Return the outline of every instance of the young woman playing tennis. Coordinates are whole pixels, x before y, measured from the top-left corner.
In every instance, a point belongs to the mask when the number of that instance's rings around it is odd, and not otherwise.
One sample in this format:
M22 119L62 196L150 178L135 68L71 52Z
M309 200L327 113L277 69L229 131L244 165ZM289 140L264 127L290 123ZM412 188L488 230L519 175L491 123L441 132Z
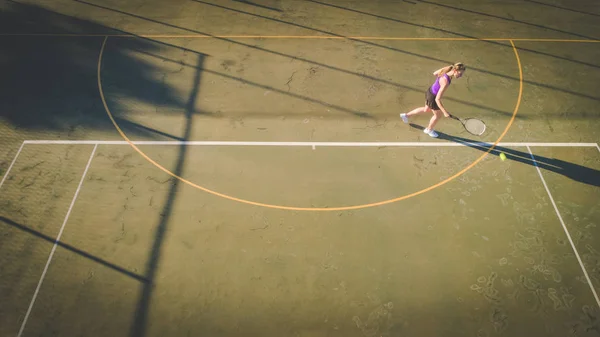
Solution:
M400 114L401 119L406 123L408 123L408 118L421 113L432 111L433 115L428 125L423 132L434 138L438 137L438 135L433 129L442 115L446 117L450 117L452 116L444 107L441 101L444 94L451 83L451 78L460 78L466 69L465 65L462 63L456 63L456 64L439 69L432 74L438 77L437 78L433 85L426 91L426 102L425 106L417 108L407 113Z

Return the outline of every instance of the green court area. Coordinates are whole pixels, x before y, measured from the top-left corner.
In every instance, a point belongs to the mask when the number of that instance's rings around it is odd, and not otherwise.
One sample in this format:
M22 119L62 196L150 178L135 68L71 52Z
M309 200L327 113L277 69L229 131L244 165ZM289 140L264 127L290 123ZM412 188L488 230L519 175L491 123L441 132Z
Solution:
M582 260L592 281L598 283L599 246L596 239L600 217L597 189L600 152L595 148L532 148L542 174L542 180L526 148L503 148L507 162L492 155L456 180L425 194L396 204L351 211L315 212L287 211L247 205L209 195L160 172L126 145L25 145L3 185L2 285L1 294L10 309L3 312L3 335L16 334L35 292L34 303L24 335L56 333L95 335L114 334L181 335L190 332L220 336L243 335L351 336L436 335L519 335L525 333L533 336L596 335L597 304L578 259ZM258 201L303 206L334 206L369 202L406 194L430 185L464 166L476 153L468 147L354 148L234 147L189 146L180 174L192 181L234 196ZM177 162L180 148L169 146L140 146L148 155L166 163ZM35 291L57 235L63 232L39 291Z
M525 0L509 4L492 1L312 1L277 0L95 1L9 1L0 4L0 86L0 336L390 336L600 336L600 121L597 85L600 81L599 5L589 1ZM481 136L470 135L458 121L443 118L435 129L441 137L434 140L423 132L432 114L425 114L404 124L398 115L423 105L433 70L461 61L468 67L462 79L454 79L442 102L453 115L483 119L488 129Z

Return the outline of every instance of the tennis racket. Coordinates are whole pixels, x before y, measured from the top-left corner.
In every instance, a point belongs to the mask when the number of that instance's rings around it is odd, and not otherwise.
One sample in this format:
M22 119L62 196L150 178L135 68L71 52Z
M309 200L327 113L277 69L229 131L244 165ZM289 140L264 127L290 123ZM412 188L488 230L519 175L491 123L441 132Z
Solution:
M481 135L485 132L486 128L486 124L482 121L478 119L474 118L468 118L464 119L451 115L451 118L460 121L463 126L465 130L474 135L480 136Z

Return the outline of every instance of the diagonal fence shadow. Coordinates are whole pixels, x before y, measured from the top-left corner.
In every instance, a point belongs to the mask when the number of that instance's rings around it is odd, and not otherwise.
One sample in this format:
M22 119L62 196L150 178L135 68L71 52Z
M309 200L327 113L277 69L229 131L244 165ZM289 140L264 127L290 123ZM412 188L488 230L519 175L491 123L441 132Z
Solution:
M77 2L99 8L147 21L193 33L198 34L241 46L294 60L298 60L306 63L347 74L363 78L395 87L420 93L425 90L422 88L417 88L361 73L356 72L330 65L315 61L309 59L280 52L241 42L230 38L220 37L199 31L181 27L167 23L152 19L145 18L138 15L107 7L86 2L82 0L73 0ZM474 103L468 101L457 99L449 96L446 100L454 101L465 105L507 116L511 116L513 111L503 111L492 107ZM453 61L441 60L413 53L417 57L432 59L445 64L453 63ZM357 117L363 117L370 116L365 112L358 112ZM497 74L483 70L479 70L496 76ZM512 48L509 44L499 44L505 47ZM394 50L410 54L410 52L406 52L395 48ZM363 40L353 39L358 42L365 43ZM517 118L524 118L522 115Z
M8 225L48 242L54 244L56 242L57 246L97 263L141 282L147 282L146 278L117 265L102 259L87 252L61 241L56 241L56 238L50 237L42 233L3 216L0 216L0 221Z
M593 16L600 17L600 14L596 14L594 13L577 10L570 8L560 6L553 4L545 3L540 1L530 0L522 0L524 1L537 4L540 5L558 9L571 12Z
M282 12L282 10L277 8L264 5L253 2L246 0L232 0L232 1L245 4L252 6L277 12Z
M454 63L454 61L445 60L425 55L407 51L397 48L380 44L370 41L348 37L330 32L283 20L269 17L215 4L200 0L191 0L205 5L264 19L333 36L338 37L376 47L397 52L411 56L449 64ZM482 40L473 36L454 32L447 30L409 22L401 20L359 11L336 5L329 4L314 0L306 0L309 2L352 12L400 23L441 32L498 46L505 48L509 46L496 41ZM593 96L563 88L560 88L547 84L524 79L523 82L532 85L556 91L562 92L579 97L593 100L600 101L600 97ZM519 50L572 62L600 69L600 65L596 65L571 59L526 48L519 46L515 46ZM469 66L469 70L471 70L519 82L519 78L494 72L476 67ZM459 101L464 104L467 102Z
M106 113L98 100L97 76L96 72L98 55L104 34L113 34L122 32L86 20L57 13L44 8L8 0L0 8L0 32L7 33L44 34L74 34L68 38L48 36L0 36L2 47L0 62L3 73L0 77L0 100L3 105L0 111L0 118L12 127L43 132L61 133L70 138L81 138L88 130L101 130L116 133L112 124L106 117ZM119 59L120 66L127 69L128 80L138 84L139 88L118 88L120 96L149 104L166 104L176 107L183 107L185 103L169 85L152 76L157 67L131 55L133 49L156 53L163 45L152 40L134 39L126 45L122 44L111 49L111 56ZM113 100L117 117L132 135L151 138L168 136L138 125L131 119L129 110L120 102ZM75 35L90 33L101 35L80 37Z
M100 5L90 3L83 0L75 0L76 2L126 15L150 22L156 23L161 25L211 37L215 39L220 40L276 55L301 61L326 68L332 70L360 77L395 87L418 92L422 92L422 88L416 88L365 74L358 73L337 67L314 61L301 57L290 55L227 38L215 36L210 34L147 18L134 14ZM398 52L412 56L445 63L453 63L453 61L439 59L428 56L402 50L397 48L381 45L373 42L350 38L337 34L322 30L316 29L302 25L239 10L198 0L192 0L196 2L241 13L303 28L319 32L325 34L350 40ZM566 89L559 88L546 84L525 80L523 82L529 84L553 90L596 101L600 101L600 98ZM475 103L450 97L446 100L454 101L465 105L506 116L512 116L512 111L505 111ZM334 108L364 118L372 118L367 112L354 110L319 101L309 98L313 103L317 103L330 108ZM516 81L520 80L517 78L477 68L470 68L470 69L484 73ZM420 25L416 25L427 28L437 30L471 39L478 39L475 37L431 27ZM312 0L307 1L338 8L353 11L353 10ZM509 45L494 41L484 41L485 42L505 47L513 48ZM517 49L535 53L541 53L533 50L519 47ZM520 115L516 118L523 119L529 119L527 116ZM554 55L542 53L543 54L547 56L558 57ZM589 66L598 67L598 66L590 64L585 64ZM413 23L401 21L402 23L411 24ZM298 97L303 99L306 97ZM564 60L574 61L569 59Z
M117 117L115 120L127 135L131 133L136 134L142 134L147 133L166 138L179 141L183 140L182 138L147 126L125 119Z
M474 36L455 32L441 28L419 24L385 16L366 12L350 8L323 2L316 0L306 0L306 1L328 7L334 8L380 19L426 29L447 34L454 35L461 38L478 40L479 41L494 44L500 44L496 41L484 40ZM600 68L600 65L589 63L539 51L517 46L517 49L561 60L595 68ZM477 68L469 68L485 73L487 71ZM539 85L543 85L542 83L532 82L529 84ZM506 75L493 73L489 73L501 77ZM595 41L598 39L588 38L586 40ZM505 77L514 80L515 78L509 76ZM553 89L562 90L559 88L549 87Z
M419 0L419 2L424 3L431 5L462 12L482 16L488 17L510 22L521 24L532 27L538 28L576 37L585 39L594 40L598 40L598 38L576 33L571 32L560 29L555 28L533 23L528 22L520 20L509 18L504 17L492 14L480 12L464 8L457 7L446 4L439 3L426 0Z
M505 47L505 45L496 41L485 40L481 40L477 37L469 35L458 33L444 29L429 26L421 24L417 24L406 21L366 12L337 5L322 2L315 0L306 0L306 1L329 7L356 13L385 20L414 26L419 28L423 28L453 35L468 39L472 39L486 43ZM518 50L557 59L598 69L600 69L600 65L572 59L527 48L520 46L515 46ZM593 100L600 101L600 97L593 96L573 91L568 89L555 87L555 86L524 79L524 83L569 94L576 96ZM520 79L514 77L501 74L474 67L469 67L469 69L512 80L518 81ZM445 61L423 55L417 55L420 57L431 59L437 61ZM192 1L200 2L200 0L194 0Z

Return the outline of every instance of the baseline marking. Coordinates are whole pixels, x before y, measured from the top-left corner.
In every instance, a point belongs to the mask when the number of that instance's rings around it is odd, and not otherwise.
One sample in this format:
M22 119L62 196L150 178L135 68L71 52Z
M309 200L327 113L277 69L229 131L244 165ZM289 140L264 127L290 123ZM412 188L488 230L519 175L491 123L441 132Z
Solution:
M0 189L8 176L17 159L23 148L26 142L27 141L24 141L19 148L14 158L4 175L4 176L0 182Z
M18 334L18 337L21 337L35 302L44 279L54 254L58 245L63 232L81 188L97 148L97 145L95 145L89 159L84 171L67 213L58 234L51 251L36 288L34 294L27 311Z
M567 237L576 256L582 270L586 278L588 284L594 296L597 303L598 307L600 307L600 300L580 256L570 235L562 217L558 209L551 193L543 176L535 158L529 146L527 148L533 161L539 175L556 213L561 224Z
M69 144L74 145L149 145L164 146L175 145L179 146L183 145L196 146L245 146L268 147L272 146L279 147L368 147L464 147L469 145L486 146L493 146L493 143L485 142L422 142L314 142L292 141L288 142L284 141L129 141L85 140L25 140L24 144L63 145ZM523 147L527 146L536 147L598 147L597 143L585 143L553 142L548 143L540 142L508 142L504 143L500 142L495 146L512 147Z
M167 174L190 186L219 197L233 201L255 206L275 209L299 211L337 211L354 210L384 205L393 203L423 194L447 183L457 178L472 168L485 158L496 146L507 133L514 122L522 99L523 89L523 70L519 54L514 42L510 39L510 43L516 59L519 75L519 90L516 104L511 117L505 129L494 143L489 149L469 165L453 175L433 185L415 192L394 198L371 203L334 207L304 207L288 206L258 202L240 198L229 195L212 190L188 180L174 173L158 163L133 144L117 123L110 110L103 91L102 84L102 60L108 37L107 35L104 39L99 53L97 67L97 81L100 97L107 115L122 138L129 143L131 147L150 163Z
M595 145L598 150L599 152L600 150L600 146L597 144L595 144Z

